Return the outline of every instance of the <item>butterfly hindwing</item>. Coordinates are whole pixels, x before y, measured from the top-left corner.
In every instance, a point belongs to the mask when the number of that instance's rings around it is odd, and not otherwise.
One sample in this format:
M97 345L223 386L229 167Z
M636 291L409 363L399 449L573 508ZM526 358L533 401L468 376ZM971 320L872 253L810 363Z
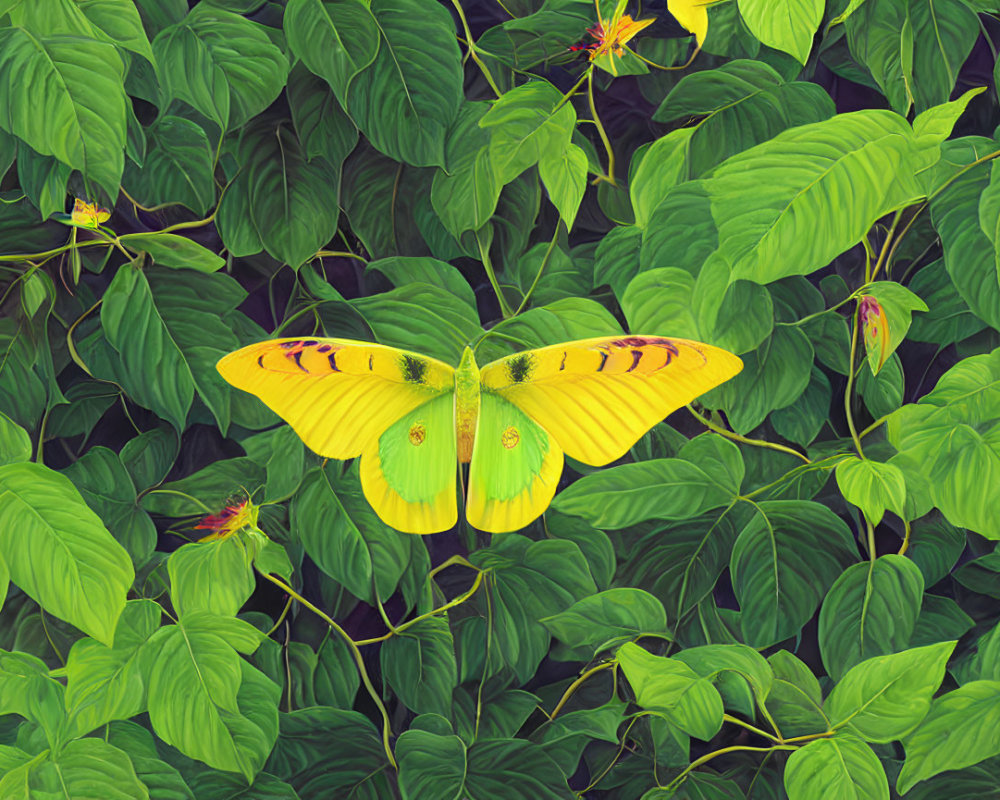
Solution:
M525 413L499 395L484 390L480 399L480 410L471 459L466 507L467 520L476 528L490 532L504 532L522 528L539 516L551 501L561 474L563 463L562 451L551 436Z
M457 521L456 483L457 469L457 450L453 394L446 394L435 398L409 412L391 425L362 452L360 466L361 483L365 496L382 520L393 527L409 533L428 534L451 528Z
M426 356L376 344L328 338L304 339L287 338L267 341L245 347L227 355L218 362L217 368L228 383L255 395L287 422L313 451L323 456L341 459L357 456L392 424L431 399L454 390L454 368Z
M493 392L517 406L550 434L561 449L569 456L589 465L602 465L621 457L646 431L675 410L738 373L743 368L740 358L714 346L683 339L648 336L624 336L579 340L515 354L486 365L480 373L484 393Z

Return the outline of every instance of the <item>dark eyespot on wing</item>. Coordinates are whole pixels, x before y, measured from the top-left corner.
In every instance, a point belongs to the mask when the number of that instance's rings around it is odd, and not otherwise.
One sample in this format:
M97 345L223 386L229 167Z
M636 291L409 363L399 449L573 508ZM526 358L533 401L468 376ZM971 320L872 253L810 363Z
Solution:
M638 350L632 350L633 364L625 371L630 372L636 369L643 356L642 351Z
M336 352L330 352L327 357L332 371L337 372L341 372L336 363Z
M600 351L601 361L597 369L597 372L602 372L610 355L606 352Z
M514 383L522 383L528 379L534 367L533 363L533 358L528 352L510 357L506 363L506 369L509 379Z
M258 357L257 363L260 368L265 368L263 362L263 358L264 358L263 354Z
M400 364L404 380L413 383L424 383L428 365L426 361L410 355L402 355Z
M289 355L291 355L295 362L297 367L301 370L308 373L310 371L301 364L302 351L299 350Z

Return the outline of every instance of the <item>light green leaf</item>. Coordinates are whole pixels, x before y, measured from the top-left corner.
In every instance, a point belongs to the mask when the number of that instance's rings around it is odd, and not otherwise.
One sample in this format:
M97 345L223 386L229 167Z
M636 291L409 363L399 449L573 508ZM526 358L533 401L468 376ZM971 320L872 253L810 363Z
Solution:
M66 712L64 705L65 687L49 675L49 670L41 659L26 653L0 651L0 708L4 714L17 714L38 725L43 732L50 747L59 747L65 735Z
M786 764L784 776L784 785L790 800L813 800L821 795L825 800L889 800L889 787L885 772L877 756L867 744L854 736L840 736L829 739L817 739L794 751Z
M570 143L562 152L544 153L538 163L540 178L552 202L556 207L567 228L571 229L584 194L587 174L587 156L581 148Z
M457 684L457 670L454 641L447 621L442 616L424 620L407 628L383 644L380 654L382 673L389 686L396 692L405 706L417 713L437 713L450 717L453 691Z
M805 64L812 48L812 41L823 15L824 7L822 0L786 0L778 6L763 0L739 0L740 15L752 33L764 44L795 56L800 63Z
M661 714L669 721L691 735L706 741L712 738L720 729L723 721L723 703L718 692L708 679L701 677L686 664L678 660L656 656L633 643L626 643L618 650L617 659L635 694L636 702L642 707Z
M545 158L561 153L569 148L571 135L576 122L576 116L571 103L563 103L563 95L546 81L531 81L505 93L480 120L479 126L490 129L489 158L501 185L509 183L522 172Z
M140 657L148 691L150 720L156 734L165 742L217 769L242 773L248 781L260 770L276 739L278 730L277 707L280 688L239 657L237 650L248 653L256 648L262 634L247 623L235 618L216 617L204 612L195 612L180 619L177 624L160 628L144 647Z
M188 543L172 553L167 561L171 601L180 616L196 611L206 611L219 616L235 616L255 589L255 578L246 544L240 537L235 535L220 540Z
M943 679L947 660L955 646L955 642L944 642L866 660L852 667L833 689L824 703L824 711L836 728L847 726L866 741L884 743L901 738L917 726L931 707L931 699Z
M0 91L4 103L0 126L22 139L40 154L53 156L102 188L109 197L116 197L124 165L126 119L123 62L114 45L71 34L39 37L22 28L8 27L0 32L0 75L5 76ZM35 76L30 81L22 80L25 75Z
M148 253L153 263L159 266L180 269L192 269L206 273L214 272L225 266L225 260L208 249L185 237L167 233L136 233L121 235L120 240L122 244L134 250Z
M84 638L75 642L69 652L65 669L67 680L65 703L69 718L70 730L78 734L86 734L111 721L129 719L145 710L145 689L138 665L138 654L141 647L159 627L162 611L156 603L150 600L132 600L127 603L116 628L113 645L108 646L90 638Z
M904 794L917 783L946 770L956 770L970 766L1000 753L1000 681L973 681L936 699L921 723L904 741L906 759L897 782L897 791Z
M847 501L859 507L873 526L879 524L886 509L902 517L906 498L906 485L902 471L892 464L876 462L869 459L862 459L851 456L838 463L835 472L838 486Z
M134 578L131 560L125 550L114 539L68 479L39 464L19 463L0 467L0 557L6 562L11 580L47 611L79 628L100 641L110 645L118 619L125 605L125 596Z
M30 437L25 429L10 419L7 415L0 412L0 466L7 464L30 461L33 449Z
M923 576L913 562L903 556L889 554L870 562L851 565L835 582L826 596L819 616L819 642L824 665L832 679L839 680L848 669L866 659L903 650L910 642L920 609L924 586Z
M629 169L629 190L636 226L641 229L645 229L653 212L662 200L668 190L687 177L687 155L694 128L679 128L636 151Z
M199 516L220 511L232 497L248 496L264 483L265 471L250 458L242 457L215 461L204 468L179 480L167 483L142 496L141 506L151 513L174 517Z
M916 179L916 171L930 164L916 152L911 128L904 118L886 111L868 110L838 115L831 119L786 130L768 141L728 159L701 182L711 201L711 212L719 231L720 252L733 266L732 280L744 278L764 284L786 276L810 274L862 239L877 219L920 198L924 194ZM749 206L744 200L753 195L755 202Z
M98 791L102 800L147 800L150 796L146 786L138 779L132 762L124 752L99 738L86 738L72 741L56 753L48 753L6 774L0 781L0 797L51 797L82 798L93 797Z

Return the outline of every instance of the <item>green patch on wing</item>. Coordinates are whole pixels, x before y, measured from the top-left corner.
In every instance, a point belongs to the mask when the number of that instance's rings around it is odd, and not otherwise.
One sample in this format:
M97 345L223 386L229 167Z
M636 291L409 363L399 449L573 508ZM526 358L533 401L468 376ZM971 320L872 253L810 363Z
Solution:
M437 397L405 415L387 429L379 439L379 460L386 482L407 502L429 502L455 481L457 458L456 433L454 419L454 394L450 392Z

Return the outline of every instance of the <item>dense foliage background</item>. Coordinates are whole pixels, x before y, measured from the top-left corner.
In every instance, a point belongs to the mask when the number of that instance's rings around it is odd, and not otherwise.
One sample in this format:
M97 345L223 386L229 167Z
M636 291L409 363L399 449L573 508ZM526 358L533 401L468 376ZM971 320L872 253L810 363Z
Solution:
M1000 148L994 71L1000 2L978 0L729 0L706 7L684 0L629 5L583 0L200 0L0 0L0 587L0 798L667 798L980 798L996 796L1000 762L1000 376ZM213 366L229 350L276 335L324 335L378 341L454 362L470 343L480 364L520 349L623 331L699 338L742 355L744 372L648 433L621 463L599 470L571 462L552 508L527 530L491 537L465 527L425 538L382 525L362 497L354 464L321 461L257 399L226 386Z

